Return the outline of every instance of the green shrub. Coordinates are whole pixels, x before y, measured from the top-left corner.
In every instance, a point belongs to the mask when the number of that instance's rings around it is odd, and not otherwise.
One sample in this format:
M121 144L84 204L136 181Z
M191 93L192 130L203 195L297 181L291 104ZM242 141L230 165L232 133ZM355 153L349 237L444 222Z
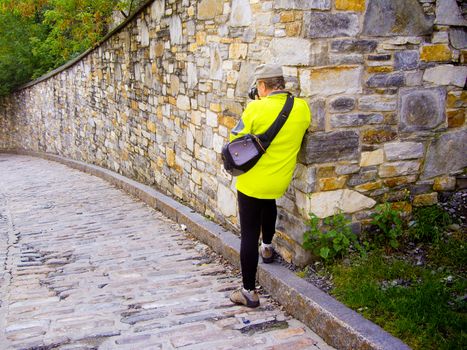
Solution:
M388 244L393 248L397 248L399 244L398 239L403 233L403 222L401 218L400 211L394 210L389 203L385 203L380 205L376 207L376 212L372 216L372 220L371 224L377 227L374 238L375 242L378 246L385 246Z
M449 214L437 205L432 205L434 206L420 207L415 209L413 215L413 220L409 228L409 234L414 240L422 242L438 242L446 226L452 224L452 220Z
M328 227L328 231L322 232L319 227L319 218L314 214L310 212L309 229L304 234L304 240L303 245L304 249L311 251L316 255L328 262L330 262L349 253L352 247L360 251L361 255L365 252L358 242L356 236L352 231L349 225L350 221L346 219L344 215L340 213L334 215L323 219L324 225Z

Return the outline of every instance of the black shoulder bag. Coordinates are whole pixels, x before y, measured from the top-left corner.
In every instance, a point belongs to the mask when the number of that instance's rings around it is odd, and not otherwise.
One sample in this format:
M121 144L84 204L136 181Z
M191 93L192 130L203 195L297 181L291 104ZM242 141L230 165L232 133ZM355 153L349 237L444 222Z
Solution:
M275 120L265 133L257 135L251 134L247 134L232 141L223 146L222 151L222 156L224 167L232 176L237 176L246 172L254 166L265 152L286 121L293 107L294 99L292 95L288 93L286 103Z

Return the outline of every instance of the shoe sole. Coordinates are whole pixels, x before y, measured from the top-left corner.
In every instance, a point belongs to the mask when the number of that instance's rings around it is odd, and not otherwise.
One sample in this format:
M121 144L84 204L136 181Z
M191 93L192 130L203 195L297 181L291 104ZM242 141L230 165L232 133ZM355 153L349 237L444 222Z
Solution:
M262 256L261 256L263 263L268 264L273 262L274 260L274 256L270 257L271 258L266 258Z

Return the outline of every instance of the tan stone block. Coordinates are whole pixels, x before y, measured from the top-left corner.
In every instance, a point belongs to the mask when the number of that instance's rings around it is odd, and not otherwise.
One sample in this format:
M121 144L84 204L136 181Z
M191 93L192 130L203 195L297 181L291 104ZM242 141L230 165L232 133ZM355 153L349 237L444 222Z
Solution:
M206 36L207 36L206 32L197 32L196 35L196 44L199 46L205 45L206 43Z
M422 61L435 62L443 62L451 60L452 54L450 50L448 45L444 44L436 44L434 45L427 45L422 47L421 52L420 58Z
M155 56L158 57L162 57L164 53L165 49L164 48L164 43L162 42L158 42L155 46L154 51L155 49Z
M247 57L248 45L243 43L232 43L229 48L229 58L232 59L238 59L245 58Z
M175 153L173 149L166 147L166 158L167 164L171 167L173 167L175 164Z
M175 106L177 105L177 100L176 98L172 96L168 96L168 103Z
M320 191L328 191L340 189L344 188L345 185L348 178L348 176L341 176L337 177L327 178L322 178L318 180L319 187Z
M457 110L447 111L448 125L448 127L452 128L456 127L460 127L464 125L466 117L466 110L464 109L461 109Z
M336 0L335 6L337 10L348 11L363 12L365 9L365 0Z
M237 123L237 121L235 118L228 116L220 115L218 118L218 120L219 124L224 126L228 128L230 130L234 128Z
M323 167L319 167L317 170L317 174L316 174L318 178L334 177L336 176L335 167L333 166L327 166Z
M383 180L384 185L388 187L394 187L406 184L415 182L417 178L416 175L411 175L409 176L404 176L386 179Z
M295 37L300 35L302 26L301 22L294 22L292 23L288 23L285 28L287 36L290 36Z
M219 15L222 15L223 11L223 1L215 0L201 0L198 4L198 19L210 19L214 18Z
M189 51L192 52L196 51L198 49L198 45L195 43L191 43L188 48Z
M459 59L461 64L467 64L467 50L461 50Z
M131 102L131 108L134 110L138 110L138 102L133 100Z
M148 120L147 123L147 128L149 132L154 133L155 133L157 128L155 123L152 123L154 122Z
M375 66L371 67L368 67L367 70L368 73L380 73L391 72L394 70L392 66Z
M416 195L413 200L413 206L429 206L438 203L438 193L434 192L435 193Z
M433 190L438 191L445 191L454 190L456 185L456 177L442 176L434 179Z
M210 109L215 112L221 112L222 108L221 109L221 104L217 103L210 103Z
M364 131L363 132L363 141L364 143L373 144L377 144L382 143L393 140L397 137L397 132L390 129L369 129Z
M280 22L282 23L293 22L295 18L294 11L285 11L280 14Z
M364 192L372 190L379 189L382 187L382 182L380 181L375 181L377 182L373 182L359 185L355 187L356 190L360 192Z
M382 164L384 161L384 153L383 149L378 149L378 150L370 152L362 152L361 155L360 166L362 167L376 165Z

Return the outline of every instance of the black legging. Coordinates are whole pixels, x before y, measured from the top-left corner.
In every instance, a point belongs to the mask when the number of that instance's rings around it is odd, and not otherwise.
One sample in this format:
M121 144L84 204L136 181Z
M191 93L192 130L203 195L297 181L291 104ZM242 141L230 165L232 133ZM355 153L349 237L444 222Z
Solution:
M275 226L277 214L277 209L275 199L260 199L248 196L238 191L238 200L241 231L241 239L240 256L243 281L243 285L245 289L252 290L255 288L255 282L258 260L258 243L261 231L263 243L271 244L275 231Z

